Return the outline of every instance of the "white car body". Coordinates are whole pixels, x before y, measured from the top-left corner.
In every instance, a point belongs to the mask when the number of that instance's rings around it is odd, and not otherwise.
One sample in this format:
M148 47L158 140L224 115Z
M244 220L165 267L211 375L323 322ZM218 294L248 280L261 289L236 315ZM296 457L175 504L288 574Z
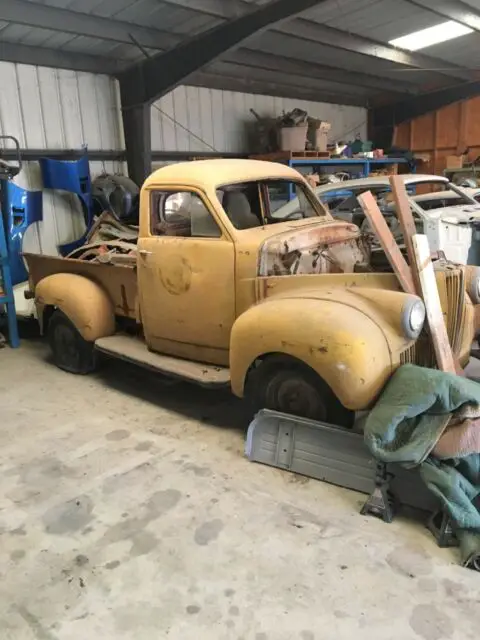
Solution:
M480 197L480 189L463 189L453 184L446 177L420 174L406 174L401 176L407 189L408 198L416 223L418 231L427 235L432 252L443 251L449 260L462 264L480 264L480 204L474 197ZM379 200L383 198L383 212L395 220L395 207L389 193L390 185L388 176L371 177L322 185L313 189L318 198L325 203L332 199L329 194L339 193L338 201L335 207L329 207L333 216L344 217L348 211L349 199L351 204L357 199L352 197L370 189L374 194L381 194ZM293 216L298 205L298 199L292 199L277 212L282 218L289 214ZM420 185L432 187L434 192L417 195L411 192ZM344 195L343 201L348 208L341 210L341 192L350 192L350 196ZM394 225L394 235L401 234L399 226ZM353 207L351 213L362 211L357 207Z

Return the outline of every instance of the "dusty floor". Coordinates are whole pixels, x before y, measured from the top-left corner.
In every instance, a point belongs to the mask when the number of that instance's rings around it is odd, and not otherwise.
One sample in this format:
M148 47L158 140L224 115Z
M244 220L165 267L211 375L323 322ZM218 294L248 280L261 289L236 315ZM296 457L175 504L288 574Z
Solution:
M457 566L455 550L441 550L420 523L400 518L390 525L358 515L361 495L248 462L242 455L243 442L238 405L228 394L214 394L185 385L167 386L161 379L135 368L111 361L97 376L77 377L61 372L49 363L46 347L37 340L29 340L18 351L0 350L1 429L0 434L1 493L0 502L0 638L16 640L156 639L195 640L364 640L375 638L390 640L466 640L478 638L480 623L480 575Z

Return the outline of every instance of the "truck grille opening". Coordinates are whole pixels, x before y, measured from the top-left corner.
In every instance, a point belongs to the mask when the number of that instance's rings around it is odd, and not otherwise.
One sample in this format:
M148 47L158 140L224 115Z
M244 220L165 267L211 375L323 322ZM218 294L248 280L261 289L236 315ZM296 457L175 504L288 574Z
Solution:
M462 342L466 319L468 315L465 302L465 286L463 269L454 269L443 272L437 279L438 288L443 311L447 312L446 321L448 335L454 354L458 355ZM400 354L400 364L410 363L431 368L436 368L436 360L432 345L426 333L428 326L414 345L411 346Z

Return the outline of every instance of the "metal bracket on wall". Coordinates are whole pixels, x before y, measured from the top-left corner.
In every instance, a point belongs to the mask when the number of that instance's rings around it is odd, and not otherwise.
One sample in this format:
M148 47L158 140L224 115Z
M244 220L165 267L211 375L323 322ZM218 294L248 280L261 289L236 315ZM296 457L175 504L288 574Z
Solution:
M93 224L94 217L93 212L92 190L89 166L89 160L86 152L82 157L77 160L68 161L56 160L48 158L43 158L39 159L44 188L55 190L61 190L73 193L78 196L82 206L86 228L84 234L77 240L59 246L60 253L64 256L83 244L90 229Z

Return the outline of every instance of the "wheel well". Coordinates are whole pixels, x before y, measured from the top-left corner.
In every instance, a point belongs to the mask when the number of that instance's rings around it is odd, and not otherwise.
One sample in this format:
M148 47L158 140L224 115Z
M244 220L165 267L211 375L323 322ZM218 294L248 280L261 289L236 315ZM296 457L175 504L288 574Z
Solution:
M245 376L244 389L247 384L249 375L262 364L272 361L277 360L278 364L293 365L297 367L308 371L313 374L333 393L333 392L329 386L321 376L311 367L303 361L291 355L280 352L272 352L263 354L254 360L248 369Z
M337 424L349 428L353 426L355 417L355 413L345 407L326 381L315 370L302 360L284 353L268 353L256 358L249 368L245 377L244 386L244 394L247 400L251 402L255 405L255 397L261 387L262 379L262 375L260 371L258 379L251 375L261 366L270 362L274 363L277 368L281 369L282 366L292 366L308 374L312 379L317 381L319 391L325 398L328 421L332 424ZM250 382L252 383L251 388L247 388Z
M53 305L46 305L43 310L43 312L41 320L41 330L42 334L46 334L50 320L52 316L56 309L57 308Z

